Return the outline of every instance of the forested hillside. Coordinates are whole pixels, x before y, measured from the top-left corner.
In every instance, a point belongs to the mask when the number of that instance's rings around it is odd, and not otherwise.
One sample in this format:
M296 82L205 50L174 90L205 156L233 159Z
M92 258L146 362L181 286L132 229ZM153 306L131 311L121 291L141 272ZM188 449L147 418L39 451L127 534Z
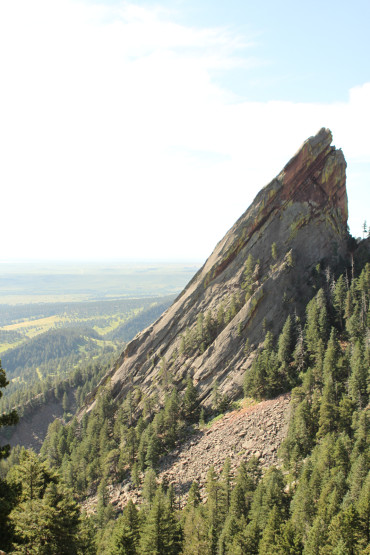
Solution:
M191 485L185 507L176 494L176 484L156 483L156 470L160 456L174 448L203 418L196 391L190 378L184 395L179 395L174 387L170 388L163 410L148 400L146 413L135 414L139 392L129 395L119 410L111 400L108 386L94 411L65 427L57 422L52 425L42 451L42 458L62 475L65 484L74 490L81 502L90 492L98 490L97 513L87 520L99 529L96 538L90 532L91 552L106 553L208 553L212 554L259 553L367 553L369 541L370 492L368 418L369 383L370 265L370 261L352 280L350 271L337 277L327 270L321 274L322 285L307 306L304 320L297 321L292 313L278 338L267 332L263 347L245 377L245 394L260 399L270 398L292 387L292 413L287 437L281 448L283 467L272 467L263 472L257 459L241 464L236 475L230 475L230 462L226 459L221 475L209 468L205 488L206 502L201 502L202 495L196 482ZM131 501L117 520L114 509L109 503L109 483L128 479L133 484L142 487L143 502L137 507ZM31 531L25 525L19 502L23 499L25 511L30 498L23 492L23 498L15 496L9 522L15 525L13 541L20 546L30 541ZM18 483L13 476L23 472L28 455L20 455L20 461L11 472L10 483ZM37 494L40 501L40 520L50 495L46 490ZM76 532L71 541L78 547L77 523ZM221 403L213 408L216 413L225 409ZM44 469L40 461L35 463L37 468Z
M2 314L2 322L7 324L0 330L0 345L3 367L7 368L8 385L0 402L0 412L9 411L16 406L21 420L17 430L10 428L0 433L0 438L6 438L13 445L18 441L38 449L45 434L44 421L50 422L53 417L72 415L80 406L88 394L99 382L114 360L115 353L119 350L141 330L161 314L173 300L173 296L71 303L53 303L30 305L7 305ZM39 425L37 413L43 408L43 421ZM27 426L36 428L29 431L27 440ZM34 442L33 436L39 438Z
M89 340L98 340L103 338L92 328L69 328L67 329L53 329L48 332L43 333L30 340L27 344L16 347L2 355L2 360L7 369L7 374L10 379L18 375L24 381L26 377L24 372L30 367L38 367L42 364L47 364L51 361L78 354L82 348L88 351L91 346L95 342Z
M370 448L368 427L370 383L370 237L358 243L348 233L344 156L331 145L331 131L324 129L306 141L280 174L258 194L254 202L219 243L202 268L164 314L130 342L66 425L60 418L51 423L39 456L18 447L0 464L2 508L0 522L4 549L14 553L178 555L330 555L365 555L370 553ZM196 460L191 473L188 465Z

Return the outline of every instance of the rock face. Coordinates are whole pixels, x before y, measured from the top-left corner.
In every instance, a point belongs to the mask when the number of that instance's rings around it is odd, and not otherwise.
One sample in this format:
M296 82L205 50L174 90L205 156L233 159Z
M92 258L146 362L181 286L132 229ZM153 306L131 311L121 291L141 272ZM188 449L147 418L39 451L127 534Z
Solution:
M133 386L138 386L144 395L163 397L165 373L181 390L185 376L192 375L203 403L207 406L210 402L212 386L217 378L220 391L235 398L240 392L243 376L253 359L253 350L263 341L266 329L279 334L287 316L295 311L300 315L312 293L313 272L317 264L332 265L347 256L347 198L345 182L346 163L342 151L331 146L332 136L328 129L321 129L317 135L308 139L275 179L259 192L252 204L217 245L209 258L169 309L151 326L139 334L126 348L106 378L110 381L114 398L122 399ZM195 332L200 313L205 318L210 315L215 321L221 306L227 312L238 296L241 301L228 320L204 348L184 355L181 345L183 335ZM249 281L249 294L246 302L246 261L251 254L254 266L253 277ZM246 355L245 346L247 339L252 347L250 356ZM85 410L89 410L94 404L93 395Z

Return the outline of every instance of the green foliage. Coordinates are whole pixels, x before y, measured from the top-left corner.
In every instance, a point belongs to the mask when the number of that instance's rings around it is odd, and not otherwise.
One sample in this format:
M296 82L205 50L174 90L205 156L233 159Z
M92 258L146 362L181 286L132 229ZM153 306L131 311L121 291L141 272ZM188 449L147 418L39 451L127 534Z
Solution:
M292 326L290 317L288 317L278 341L278 347L275 346L271 332L266 333L263 349L255 358L250 369L246 372L244 384L244 392L245 396L252 396L258 399L271 398L288 390L292 385L296 378L292 372L290 367L292 356L293 334Z
M0 427L6 426L10 426L15 425L18 421L18 413L14 410L7 414L0 414ZM5 372L2 366L0 360L0 400L3 394L1 390L7 386L9 382L7 381ZM0 446L0 460L5 458L9 455L10 449L9 444L4 446Z
M186 510L183 525L183 532L184 538L182 555L191 555L198 554L211 555L211 548L208 533L207 524L204 508L200 506L198 507L192 507L188 510Z
M10 541L13 531L13 526L9 516L13 507L15 506L19 487L17 484L7 484L4 480L0 478L0 537L4 538L2 547L7 548L10 546ZM18 416L15 410L10 413L0 415L0 427L14 425L18 422ZM5 388L8 384L5 373L0 360L0 399L2 395L1 389ZM4 461L10 454L10 448L9 444L4 446L0 446L0 460Z
M143 485L143 497L148 504L151 505L155 495L157 488L157 484L155 471L150 467L145 474Z
M255 261L252 255L250 253L246 261L243 276L242 288L245 290L245 301L248 301L252 294L254 289L254 285L258 277L259 267L259 261Z
M197 422L199 418L200 413L200 409L198 396L198 392L195 386L194 387L193 379L189 376L187 380L187 385L184 396L183 401L183 414L185 419L189 422Z
M90 339L101 339L98 333L92 329L86 327L80 328L52 329L31 339L23 345L14 348L4 353L3 358L7 365L12 376L16 375L16 369L23 369L32 366L37 367L41 364L51 360L63 358L75 353L79 353L82 347L87 347Z
M84 529L85 553L95 550L89 527L75 520L72 502L54 469L59 468L65 480L81 498L97 491L99 500L98 515L89 522L98 528L98 553L157 554L162 553L192 555L293 554L365 553L370 540L370 493L368 416L369 388L369 300L370 264L351 282L344 276L337 279L328 271L320 289L307 306L305 323L289 315L278 338L267 331L264 344L246 375L245 393L263 399L277 395L292 388L290 421L287 435L280 452L285 470L272 467L263 472L256 459L240 464L237 474L232 476L230 461L226 460L221 474L211 466L207 475L205 491L201 492L196 481L191 485L186 506L176 510L177 485L171 484L166 494L164 484L158 484L155 470L164 455L177 446L198 420L200 409L197 389L189 375L183 395L175 387L175 376L171 376L172 357L155 360L162 368L163 389L162 408L153 396L148 409L148 400L139 389L134 389L116 406L112 401L108 385L100 392L94 410L66 426L57 421L50 428L42 452L53 468L33 455L18 454L19 462L8 473L7 511L12 515L7 528L19 550L31 540L38 546L39 536L30 532L30 503L35 507L34 518L39 528L54 536L61 553L64 548L57 530L52 531L44 512L52 500L56 508L66 498L64 511L69 519L72 549L83 549L76 539L76 532ZM200 314L193 329L187 330L181 341L180 356L202 352L219 331L235 314L239 301L235 295L226 308L220 307L215 317L210 313ZM140 471L144 472L143 503L139 509L130 502L116 521L108 495L110 483L130 478L136 487L141 481ZM228 402L221 394L215 379L212 398L214 411L224 410ZM255 272L254 262L250 259L248 272ZM164 379L167 371L172 379Z
M200 495L199 487L198 482L194 481L191 486L189 491L187 504L185 509L189 510L190 508L194 509L199 506L201 498Z
M273 260L276 261L278 254L277 250L277 246L275 242L271 244L271 255Z
M61 404L65 392L68 396L68 400L75 398L75 405L72 404L70 408L80 407L86 396L99 382L106 372L107 368L111 363L113 353L109 351L96 356L92 362L85 356L81 362L80 357L69 356L65 359L60 359L57 363L53 360L38 367L38 372L46 378L40 381L39 376L32 378L32 371L24 370L24 376L27 386L23 383L13 381L10 385L8 395L0 400L0 409L5 411L16 406L20 417L27 417L33 414L39 407L51 402L59 401ZM47 374L53 369L56 375L51 377ZM70 369L73 364L73 370Z
M19 464L12 467L8 474L7 481L9 487L18 492L14 507L9 515L9 519L12 526L12 553L69 554L77 554L82 543L79 538L80 516L80 508L74 500L71 492L66 489L55 472L54 472L31 451L23 450L21 454Z
M198 313L196 325L191 328L187 327L184 333L179 337L179 355L189 357L199 354L202 354L214 341L218 335L236 315L244 305L239 291L235 291L231 296L226 310L222 303L215 314L210 311Z
M350 282L344 277L336 279L328 271L326 282L307 306L305 323L290 315L277 339L267 331L264 344L246 375L245 392L260 399L275 396L292 388L291 413L287 437L281 449L285 471L272 467L263 473L256 460L241 464L235 478L226 459L221 475L211 468L207 476L204 501L196 481L191 486L186 507L177 511L172 483L166 495L162 486L157 484L155 469L161 457L180 442L187 428L198 421L200 408L197 391L192 379L188 377L184 394L178 392L171 380L165 380L165 372L171 372L172 359L155 362L162 365L165 394L162 409L154 401L145 413L140 412L147 402L138 391L132 391L121 404L120 411L113 404L108 390L99 397L96 408L78 424L73 420L68 427L56 423L50 429L43 453L81 496L98 489L105 515L95 520L101 528L99 553L172 553L216 555L269 554L294 554L365 553L370 537L369 523L370 507L369 448L367 407L369 400L369 286L370 264ZM216 317L208 313L199 315L194 330L187 330L181 342L180 355L202 352L234 314L239 301L235 296L226 309L221 306ZM139 510L131 503L114 523L106 522L112 516L108 497L102 502L109 482L131 476L135 486L140 483L140 470L144 471L143 504ZM224 410L228 400L223 399L215 379L212 397L214 411ZM52 476L40 490L45 492L53 482ZM35 488L39 482L35 474Z
M182 533L180 525L168 500L160 486L156 493L151 507L143 525L140 541L140 554L144 555L176 555L181 552L182 538Z
M136 555L138 552L140 536L140 530L139 513L136 507L130 499L124 510L123 515L118 518L114 526L108 552L107 550L108 555Z
M122 348L122 341L129 341L142 329L154 321L172 302L173 296L140 299L108 300L86 302L60 303L34 303L26 305L1 305L0 324L6 325L12 329L0 330L0 349L11 382L0 402L0 413L17 407L20 417L30 415L40 406L56 399L61 400L65 391L69 392L71 388L77 387L75 394L77 407L82 403L86 395L98 383L104 372L100 374L90 388L87 382L95 378L96 371L87 377L77 376L76 367L83 371L97 365L105 367L109 364L117 348Z

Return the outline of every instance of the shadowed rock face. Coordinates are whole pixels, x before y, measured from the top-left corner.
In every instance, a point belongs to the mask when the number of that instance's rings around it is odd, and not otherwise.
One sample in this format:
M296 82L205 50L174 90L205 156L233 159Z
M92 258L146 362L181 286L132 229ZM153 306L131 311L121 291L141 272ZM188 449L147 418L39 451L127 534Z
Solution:
M346 163L342 151L331 146L332 136L328 129L321 129L317 135L308 139L275 179L259 192L252 204L217 245L210 257L169 309L151 326L139 334L127 347L109 373L114 398L123 398L132 386L138 386L147 395L158 393L160 399L163 394L161 367L161 357L165 357L172 381L180 388L184 387L182 381L189 373L193 376L201 397L207 405L214 380L218 380L220 391L235 397L240 391L243 376L253 359L253 355L246 357L244 349L247 338L252 346L256 347L263 341L266 327L275 334L279 333L287 316L295 311L300 315L312 293L312 273L318 262L333 266L347 256L347 198L345 182ZM232 302L233 295L239 295L243 302L239 310L202 354L198 351L188 356L179 354L182 334L189 328L195 330L199 313L210 313L215 318L221 304L227 312ZM244 275L246 260L250 254L257 265L254 272L250 298L245 302ZM273 258L271 247L275 244Z

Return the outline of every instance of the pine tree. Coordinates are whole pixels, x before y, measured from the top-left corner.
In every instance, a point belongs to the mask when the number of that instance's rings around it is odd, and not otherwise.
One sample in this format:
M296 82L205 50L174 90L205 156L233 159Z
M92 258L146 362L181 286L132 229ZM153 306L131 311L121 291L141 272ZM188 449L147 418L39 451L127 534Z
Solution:
M183 531L184 537L182 555L212 555L210 543L208 536L208 531L206 519L204 515L203 507L190 507L185 513L185 518L183 526Z
M130 499L125 508L122 516L118 518L113 530L108 552L108 555L134 555L138 554L140 534L139 515L138 511L132 501Z
M235 554L240 555L244 554L253 555L258 555L258 547L260 539L261 528L256 520L252 520L244 530L243 533L242 538L239 539L241 549L237 551L235 549Z
M230 508L231 492L231 477L230 473L231 465L230 459L228 456L225 460L222 471L220 483L220 514L222 515L222 519L225 520Z
M68 396L66 392L66 390L63 395L62 402L62 406L64 413L67 413L69 409L69 401Z
M14 409L13 411L8 414L0 414L0 428L4 426L10 426L14 425L19 421L17 413ZM7 381L5 372L1 365L1 359L0 361L0 400L3 394L1 390L7 386L9 382ZM9 444L4 446L0 446L0 460L5 458L9 456L10 448Z
M218 308L216 320L217 320L217 328L219 334L220 332L224 328L225 322L225 312L224 305L222 304L220 304L219 308Z
M303 545L301 535L297 531L293 524L291 519L282 524L280 528L280 532L276 539L277 543L275 546L275 552L280 555L286 555L284 554L295 555L301 555L303 550Z
M197 422L199 418L200 409L199 404L198 393L196 388L190 375L187 380L187 385L184 396L183 401L183 411L185 420L192 422Z
M146 467L146 455L148 444L148 429L141 434L137 455L137 460L140 471L144 471Z
M31 450L27 450L23 449L20 454L19 460L19 464L13 466L8 474L7 479L11 484L18 484L21 488L20 501L30 501L42 498L47 486L52 482L57 483L58 479L56 473L48 467L47 463L41 462L38 456Z
M181 552L182 542L182 537L180 525L175 516L173 509L171 509L161 487L159 487L156 493L150 510L143 525L140 541L140 553L143 555L176 555Z
M367 386L368 376L368 368L365 361L364 348L360 341L356 341L352 352L350 364L351 368L351 373L349 379L348 386L349 394L354 403L361 409L368 403L368 390Z
M145 464L146 462L146 466L154 468L157 465L160 454L160 442L158 437L153 430L149 437L147 450Z
M136 462L132 465L131 470L131 479L134 486L135 487L139 487L140 483L139 470L138 463Z
M328 538L325 547L319 551L324 555L330 555L337 552L344 553L351 555L356 555L359 551L359 546L361 539L361 528L358 514L355 508L351 504L349 507L340 511L332 520L329 526L328 533Z
M308 353L310 354L311 358L314 356L316 349L316 343L320 336L319 325L319 309L317 300L317 296L308 303L306 310L306 316L305 335L305 339Z
M106 473L101 480L98 487L97 494L98 499L97 508L97 519L100 526L102 529L112 517L113 511L108 491L108 477Z
M36 455L31 453L29 457L24 454L20 464L12 469L11 479L22 485L22 492L19 503L10 514L10 519L14 526L15 534L15 548L22 552L69 555L77 554L79 542L78 536L80 517L80 508L73 499L72 494L59 483L57 477L48 470L44 463L40 462Z
M204 315L201 311L198 315L197 319L196 330L196 341L199 349L200 349L204 340L204 332L203 328L204 324Z
M370 545L370 471L369 471L357 498L356 507L357 512L358 512L363 541L364 545Z
M315 493L311 480L313 471L311 459L308 459L303 466L300 475L300 480L290 506L292 515L291 519L294 530L302 536L306 535L307 531L312 524L315 516L316 507L314 503Z
M206 484L207 500L206 509L207 513L208 535L210 542L212 554L216 554L217 548L217 542L223 520L223 516L221 512L221 485L218 479L213 466L211 466L207 474Z
M170 447L174 447L178 436L179 413L180 411L180 402L178 393L176 389L173 389L172 393L167 399L165 404L164 413L164 422L166 433L166 442Z
M0 478L0 536L3 540L2 548L7 549L9 547L12 534L12 526L9 520L9 515L16 502L17 484L10 485L4 480ZM0 427L15 425L18 421L18 413L14 410L8 414L3 413L0 417ZM0 360L0 400L3 394L1 390L7 386L9 382L6 379L6 375ZM10 445L3 446L0 446L0 461L6 459L10 453Z
M298 322L297 327L297 338L296 343L293 354L293 358L296 371L298 375L305 369L306 363L306 353L303 332L301 325Z
M170 366L165 357L162 357L160 366L160 370L159 374L161 378L163 386L167 389L171 383L172 379L171 375Z
M181 335L179 351L180 356L183 356L186 352L186 343L185 336L183 335Z
M171 510L173 510L175 507L176 496L174 486L171 482L167 489L166 494L167 502ZM162 481L162 488L164 487Z
M278 348L277 355L278 361L282 364L286 366L288 365L291 359L291 355L293 347L293 328L291 318L289 315L284 325L281 333L278 340Z
M137 449L137 435L136 431L133 427L129 427L126 432L125 435L125 444L126 442L125 449L127 454L127 458L129 462L131 465L134 463Z
M187 509L191 508L195 508L199 506L201 500L199 486L197 482L195 481L194 480L189 490L188 498L186 507Z
M283 369L279 366L278 356L275 351L273 341L273 336L271 332L267 332L265 337L264 346L261 352L255 358L249 371L245 372L244 393L247 396L252 396L259 400L273 397L286 390L288 383L287 369L283 367Z
M343 329L343 321L345 309L345 305L346 299L347 289L344 277L342 274L338 279L335 285L333 295L333 305L336 311L337 318L338 318L341 330Z
M304 553L308 555L315 555L320 553L322 545L326 542L327 532L327 525L320 517L316 517L310 529L304 545Z
M284 492L285 484L282 472L274 467L270 467L258 485L254 495L249 515L249 518L256 521L261 529L264 529L267 523L272 507L276 506L279 511L283 515L286 505Z
M78 535L78 555L96 555L97 551L96 524L95 520L92 518L87 516L86 513L82 513L80 521L80 525Z
M212 343L215 338L217 334L217 322L214 321L211 311L207 311L204 324L204 344L203 342L204 347L202 351L202 352Z
M338 365L339 356L340 348L338 342L335 328L332 328L330 336L325 353L323 365L324 380L327 380L330 376L334 382L334 383L339 382L340 376Z
M0 478L0 528L1 548L5 549L8 551L10 550L14 532L14 528L10 519L9 520L9 515L18 502L18 498L20 486L17 484L12 484Z
M229 514L225 522L221 533L218 540L218 548L217 555L224 555L234 553L233 543L241 533L245 526L246 522L244 518L238 518L233 514Z
M269 555L275 551L277 544L281 526L282 522L282 516L277 505L274 505L271 510L265 527L264 527L261 540L259 544L259 555Z
M335 400L335 389L332 377L328 376L326 379L321 402L320 411L318 437L322 437L334 430L337 424L337 420L338 412Z
M156 476L155 471L150 467L145 474L143 485L143 489L142 494L144 499L151 505L155 495L157 488Z

